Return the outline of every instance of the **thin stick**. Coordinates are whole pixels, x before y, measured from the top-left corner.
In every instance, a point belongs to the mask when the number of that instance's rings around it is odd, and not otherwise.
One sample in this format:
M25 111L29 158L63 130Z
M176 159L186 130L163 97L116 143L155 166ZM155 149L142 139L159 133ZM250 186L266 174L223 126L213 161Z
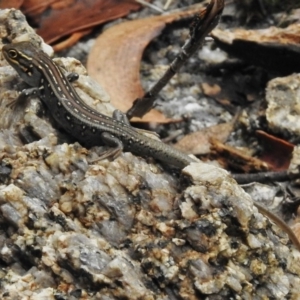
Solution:
M286 232L292 242L296 248L300 251L300 243L298 239L293 231L285 221L284 221L279 217L271 212L270 211L259 204L255 202L254 204L258 209L258 211L262 214L266 216L270 219L279 227L285 232Z
M167 1L164 6L163 9L166 10L167 10L172 2L172 0L167 0Z
M184 64L199 48L202 44L206 36L211 30L217 26L220 17L224 7L224 0L211 0L207 7L195 17L190 30L190 37L183 47L181 51L175 59L170 65L168 69L159 81L141 98L136 99L133 105L127 113L128 120L134 116L141 117L151 109L158 94L162 89L179 70Z
M297 174L291 173L287 171L279 171L277 172L265 172L246 174L232 174L232 177L240 184L247 184L253 182L274 182L278 181L280 182L287 181L295 179L298 179L300 176L300 174Z
M147 2L143 0L134 0L137 2L154 10L155 10L160 13L164 13L164 10L158 7Z

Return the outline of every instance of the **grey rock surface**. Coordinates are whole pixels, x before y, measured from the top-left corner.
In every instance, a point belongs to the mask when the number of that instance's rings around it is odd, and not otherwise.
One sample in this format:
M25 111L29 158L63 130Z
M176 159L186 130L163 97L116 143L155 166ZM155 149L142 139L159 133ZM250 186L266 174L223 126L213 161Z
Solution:
M300 132L300 122L299 118L300 108L300 74L293 74L286 77L276 78L270 81L267 87L266 94L266 98L268 105L266 115L269 126L272 131L290 136L299 136Z

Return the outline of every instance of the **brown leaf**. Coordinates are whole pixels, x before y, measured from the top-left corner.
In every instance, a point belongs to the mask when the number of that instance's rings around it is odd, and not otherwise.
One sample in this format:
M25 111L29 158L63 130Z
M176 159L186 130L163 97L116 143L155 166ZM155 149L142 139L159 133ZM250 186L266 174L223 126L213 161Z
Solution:
M293 44L297 45L300 41L300 25L299 23L293 24L285 28L270 27L266 29L252 30L240 29L236 29L233 31L224 31L220 29L215 29L213 32L213 36L216 37L221 38L220 35L223 34L222 40L228 43L232 43L236 40L252 41L259 43L268 43L289 44Z
M230 123L226 123L215 125L193 133L187 135L174 145L178 149L184 152L189 153L196 155L202 155L210 153L210 145L211 147L210 139L213 138L217 139L222 142L225 142L233 129L233 125L231 121Z
M23 0L9 0L11 1L5 0L0 0L0 9L12 8L19 9L23 3L25 1Z
M221 142L215 139L211 139L211 150L218 156L218 160L221 165L227 169L231 168L231 169L245 173L259 172L268 171L269 167L267 163L262 161L257 158L249 156L245 151L242 151L231 146L222 144Z
M226 30L216 29L211 33L220 48L237 57L256 65L258 65L270 70L280 72L280 74L285 75L295 72L300 72L300 65L294 62L299 60L300 46L299 48L300 36L300 23L296 23L284 28L271 27L267 29L255 30L236 29L232 31Z
M208 82L204 82L200 84L203 94L212 98L221 105L225 107L227 107L228 111L233 111L236 109L232 105L230 100L233 98L230 93L226 93L228 85L224 88L224 84L225 86L227 84L223 82L221 86L217 84L214 82L212 82L214 79L204 76ZM235 92L231 85L229 88L230 92Z
M56 10L63 9L64 9L68 7L68 6L72 6L74 2L74 0L65 0L61 1L54 1L52 5L50 6L54 9L58 9Z
M299 215L298 217L294 222L294 223L291 227L292 230L299 241L300 243L300 224Z
M167 24L186 16L192 15L199 11L199 7L185 11L181 11L168 15L158 16L121 23L108 29L98 37L88 57L87 69L90 76L97 80L110 96L112 101L113 105L122 111L126 111L132 106L132 102L137 98L142 96L144 92L140 82L140 63L142 56L143 50L152 39L160 34ZM160 122L165 122L169 121L160 113L152 110L150 113L146 114L142 120L147 122L151 121Z
M206 95L213 97L217 95L221 92L221 87L219 85L215 84L211 85L205 82L201 84L202 90L203 88L203 93Z
M30 15L39 26L37 33L43 37L46 42L51 44L59 39L75 32L80 31L126 15L131 11L139 9L142 6L133 0L94 0L74 1L71 5L69 1L45 1L38 4L33 0L29 1L36 4L35 6L28 6L24 7L25 11ZM39 13L49 6L51 3L51 9L41 17L35 13ZM52 7L57 7L59 5L60 9L55 9Z
M21 9L24 14L28 15L34 19L35 17L39 17L40 14L44 12L47 8L51 7L53 4L58 3L63 3L66 1L62 0L43 0L39 1L33 0L25 0L23 5ZM74 0L70 0L72 1Z
M260 159L266 162L271 166L273 170L278 171L287 170L290 164L290 161L292 157L292 153L294 148L294 145L282 139L278 138L263 131L257 129L256 133L264 146L264 152L260 155Z
M71 36L59 43L54 45L53 48L54 51L57 52L70 47L76 43L84 36L88 34L93 30L91 29L84 29L86 30L79 31L72 34Z

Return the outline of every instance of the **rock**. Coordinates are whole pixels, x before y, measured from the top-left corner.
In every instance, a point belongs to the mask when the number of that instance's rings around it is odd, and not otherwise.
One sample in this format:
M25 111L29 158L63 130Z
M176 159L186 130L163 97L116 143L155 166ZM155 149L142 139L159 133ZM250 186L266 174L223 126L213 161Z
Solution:
M300 135L300 121L299 117L300 109L300 102L299 98L300 88L300 74L295 74L285 77L275 78L268 83L266 94L266 98L268 105L266 112L266 117L269 124L269 128L273 131L289 137L298 136Z
M39 100L35 99L25 103L22 109L17 105L16 112L10 108L0 115L2 130L0 134L0 223L1 299L16 299L20 297L30 299L161 299L210 299L217 298L262 299L266 297L277 299L298 297L300 290L299 252L295 250L284 234L278 234L276 228L253 205L251 197L222 169L203 163L192 163L177 176L168 172L149 158L141 158L128 153L123 153L113 161L105 160L97 161L99 147L87 149L71 141L49 122L49 114L39 117L30 116ZM0 15L2 40L11 41L25 35L39 44L40 40L28 26L22 14L15 10L1 10ZM1 110L17 95L14 84L21 79L1 60L0 84ZM19 124L32 128L36 136L34 141L26 142L18 136ZM100 96L97 86L93 84L91 98ZM103 105L110 107L106 98Z

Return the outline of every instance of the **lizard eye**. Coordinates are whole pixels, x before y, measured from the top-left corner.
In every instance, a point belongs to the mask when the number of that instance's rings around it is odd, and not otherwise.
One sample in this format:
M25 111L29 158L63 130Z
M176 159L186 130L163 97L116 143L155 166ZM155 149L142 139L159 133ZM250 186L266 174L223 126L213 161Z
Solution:
M15 58L17 57L17 51L12 49L8 51L9 56L14 59Z

